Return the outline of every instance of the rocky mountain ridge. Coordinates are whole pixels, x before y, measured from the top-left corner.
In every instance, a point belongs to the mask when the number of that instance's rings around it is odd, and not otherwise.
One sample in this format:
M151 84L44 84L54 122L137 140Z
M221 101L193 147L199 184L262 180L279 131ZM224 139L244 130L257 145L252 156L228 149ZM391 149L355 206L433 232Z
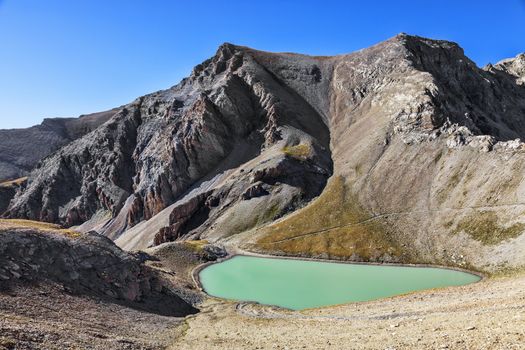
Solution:
M87 134L108 120L115 113L115 109L103 112L80 116L79 118L47 118L39 125L24 129L8 129L0 130L0 182L15 179L28 175L31 170L36 166L39 161L66 144Z
M54 222L88 231L93 229L131 250L174 240L203 238L279 254L303 255L359 260L425 262L474 267L486 271L524 265L523 170L525 123L525 88L523 84L523 55L479 69L455 43L401 34L378 45L351 54L327 57L265 52L228 44L221 45L214 57L195 67L190 77L170 89L143 96L118 110L110 120L89 134L66 145L45 160L31 173L28 184L11 202L5 216Z

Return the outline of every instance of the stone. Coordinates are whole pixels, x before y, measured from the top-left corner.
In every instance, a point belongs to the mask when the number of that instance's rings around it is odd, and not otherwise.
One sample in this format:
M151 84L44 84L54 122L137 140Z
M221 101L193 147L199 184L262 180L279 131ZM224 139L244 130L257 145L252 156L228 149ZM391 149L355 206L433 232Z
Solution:
M47 118L39 125L23 129L0 130L0 153L3 157L0 161L0 182L27 176L32 169L37 165L39 161L63 146L87 134L105 122L114 114L115 110L109 110L109 111L84 115L77 118Z
M133 255L123 251L110 240L93 232L83 234L75 238L67 237L60 233L42 232L21 228L16 230L0 230L0 266L5 267L14 278L29 283L41 283L52 282L61 284L67 290L77 294L95 295L131 303L139 303L147 309L149 304L155 305L160 303L168 314L180 316L197 312L194 308L171 290L176 289L156 271L147 266ZM23 263L30 248L34 251L29 263ZM0 279L10 282L14 280L1 272ZM157 285L163 286L160 290Z

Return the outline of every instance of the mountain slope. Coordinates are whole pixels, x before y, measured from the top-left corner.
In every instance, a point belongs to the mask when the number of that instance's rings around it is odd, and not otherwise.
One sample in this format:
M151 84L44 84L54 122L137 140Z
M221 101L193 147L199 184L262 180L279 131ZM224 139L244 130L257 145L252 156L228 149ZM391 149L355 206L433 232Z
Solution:
M192 76L173 88L140 98L123 108L108 122L90 134L66 146L42 163L41 167L33 172L27 188L14 199L7 215L61 223L69 226L83 223L99 211L109 211L114 219L104 230L114 239L125 229L158 213L197 182L235 168L246 161L258 156L250 170L233 172L229 176L231 180L223 179L220 190L202 192L183 210L184 222L163 233L159 240L168 240L182 236L201 223L210 213L228 209L230 202L242 197L246 199L270 192L275 194L275 208L266 220L272 216L292 209L320 192L331 171L331 163L328 150L329 132L320 115L296 93L282 84L241 49L225 43L214 58L195 68ZM299 145L303 153L296 155L293 148ZM287 147L291 150L291 154L281 151Z
M86 134L95 129L109 119L117 110L108 111L81 116L78 118L52 118L46 119L39 125L24 129L14 129L0 130L0 181L19 178L28 174L40 160L66 144Z
M518 139L525 137L525 87L520 84L520 57L481 69L468 59L457 44L401 34L378 45L345 56L319 57L285 53L269 53L229 44L222 45L215 56L195 68L190 77L170 89L139 98L123 108L103 126L57 151L32 172L27 187L16 195L5 215L80 226L82 230L96 229L130 250L179 239L206 239L273 253L360 260L422 262L467 266L489 271L525 265L525 223L522 204L524 146Z
M515 78L502 71L495 72L480 70L467 58L456 44L401 35L386 42L354 54L340 57L334 67L331 91L331 147L334 164L334 177L324 193L308 207L273 225L260 229L252 248L284 254L302 254L362 260L388 260L450 264L490 270L508 266L524 265L525 249L523 215L523 143L509 139L523 138L525 117L525 89L515 84ZM344 192L342 198L333 196Z

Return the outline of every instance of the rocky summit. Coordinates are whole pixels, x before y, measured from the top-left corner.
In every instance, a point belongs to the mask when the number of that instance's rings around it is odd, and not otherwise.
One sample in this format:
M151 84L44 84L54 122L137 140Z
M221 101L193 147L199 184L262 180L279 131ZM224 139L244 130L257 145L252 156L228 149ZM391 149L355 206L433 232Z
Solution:
M40 159L28 175L28 183L16 188L2 216L51 222L83 232L96 231L127 250L142 249L173 241L203 240L249 250L284 255L319 257L348 260L432 263L473 268L482 271L496 271L525 266L524 169L525 161L525 74L524 55L479 69L455 43L401 34L375 46L349 54L328 57L265 52L226 43L220 46L215 56L196 66L190 75L174 87L145 96L105 114L72 135L60 138L41 154L33 151L37 144L18 149L16 157L0 163L0 173L5 177L22 176Z

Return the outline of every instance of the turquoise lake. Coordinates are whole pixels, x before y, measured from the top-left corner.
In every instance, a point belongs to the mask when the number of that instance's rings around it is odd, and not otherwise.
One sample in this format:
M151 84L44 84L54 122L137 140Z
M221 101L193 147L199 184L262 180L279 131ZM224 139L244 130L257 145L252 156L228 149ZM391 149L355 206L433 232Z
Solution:
M479 281L480 277L473 274L443 268L353 264L244 256L236 256L223 262L208 266L200 272L199 277L204 290L210 295L222 298L243 301L254 301L262 304L275 305L296 310L352 302L367 301L427 289L451 286L459 286Z

